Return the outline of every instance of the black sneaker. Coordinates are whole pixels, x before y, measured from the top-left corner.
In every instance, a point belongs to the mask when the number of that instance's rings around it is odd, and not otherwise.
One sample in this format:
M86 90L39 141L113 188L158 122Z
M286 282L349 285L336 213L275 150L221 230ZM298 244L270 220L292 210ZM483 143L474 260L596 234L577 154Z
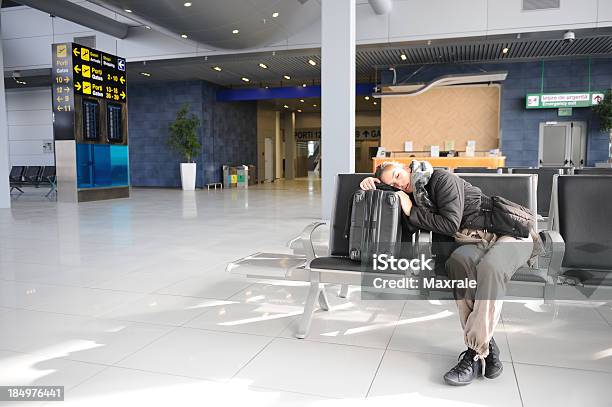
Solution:
M493 338L491 338L489 345L489 353L485 360L485 371L484 376L489 379L493 379L501 375L503 371L503 365L499 357L500 351L498 347Z
M460 354L458 360L460 359L459 363L444 375L444 381L448 384L454 386L461 386L470 384L474 378L479 376L481 373L481 361L478 357L478 354L472 349L469 348Z

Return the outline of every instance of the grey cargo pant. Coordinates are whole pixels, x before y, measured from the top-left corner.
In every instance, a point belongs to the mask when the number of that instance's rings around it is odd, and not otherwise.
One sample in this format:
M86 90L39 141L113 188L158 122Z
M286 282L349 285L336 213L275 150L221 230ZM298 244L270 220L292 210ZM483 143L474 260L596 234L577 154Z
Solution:
M450 278L461 280L466 278L477 281L477 287L473 289L456 289L454 293L460 319L464 332L464 339L467 346L476 351L482 359L489 354L489 343L499 320L507 284L515 272L529 260L533 249L533 242L532 238L519 239L508 236L501 236L489 247L485 244L465 244L456 249L446 262L446 269Z

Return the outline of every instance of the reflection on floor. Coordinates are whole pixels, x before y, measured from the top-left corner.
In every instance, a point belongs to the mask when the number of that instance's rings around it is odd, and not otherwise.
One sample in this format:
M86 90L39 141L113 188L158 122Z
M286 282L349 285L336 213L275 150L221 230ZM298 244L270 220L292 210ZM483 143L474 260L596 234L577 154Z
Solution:
M463 389L444 386L441 377L464 347L454 304L447 301L361 301L355 286L346 300L335 296L338 287L328 286L333 312L317 312L309 338L300 341L293 336L307 288L304 284L251 280L223 272L225 262L259 251L283 251L286 242L320 214L318 182L301 180L262 185L245 190L199 191L190 194L175 190L134 189L131 199L64 206L31 194L13 201L13 209L0 212L0 385L66 385L66 404L73 406L108 405L317 406L404 405L427 406L609 406L612 394L612 305L608 303L560 303L557 312L538 301L507 301L496 338L506 362L504 374L496 380L482 379Z

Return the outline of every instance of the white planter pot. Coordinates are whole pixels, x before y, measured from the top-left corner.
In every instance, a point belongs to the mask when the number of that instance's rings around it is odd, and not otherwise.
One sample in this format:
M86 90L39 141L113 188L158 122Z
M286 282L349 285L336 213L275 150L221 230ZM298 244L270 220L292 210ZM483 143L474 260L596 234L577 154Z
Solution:
M181 163L180 171L181 175L182 189L185 190L191 191L195 190L196 176L196 163Z

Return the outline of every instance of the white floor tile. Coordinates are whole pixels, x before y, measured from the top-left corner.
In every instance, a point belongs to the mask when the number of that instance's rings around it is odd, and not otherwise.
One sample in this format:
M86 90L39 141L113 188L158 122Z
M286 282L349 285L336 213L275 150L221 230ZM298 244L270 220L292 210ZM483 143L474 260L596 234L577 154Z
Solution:
M91 284L90 287L95 288L141 293L150 293L168 286L174 284L178 283L192 276L192 274L186 274L178 270L169 270L165 273L135 272L128 273L108 279L103 279Z
M538 407L542 406L569 407L579 406L600 407L610 407L612 398L612 374L598 372L519 364L517 363L515 367L524 407Z
M6 281L0 281L0 305L7 307L21 308L41 311L88 316L95 316L107 312L119 304L135 300L143 295L141 294L129 293L105 290L76 287L67 287Z
M113 406L135 406L140 405L165 407L170 405L181 406L202 406L207 405L225 407L245 406L254 407L279 407L326 406L324 398L265 389L254 388L243 382L224 383L121 368L111 367L82 384L67 394L65 405L77 407L85 406L90 407L98 406L102 407Z
M392 405L445 406L512 406L521 407L521 401L511 363L505 363L503 375L493 380L478 378L470 385L463 387L455 387L444 384L443 375L453 366L457 363L455 358L445 356L416 354L407 352L387 351L381 364L367 399L383 402L387 401Z
M118 366L205 379L220 380L225 380L229 379L254 356L268 344L271 339L267 337L232 333L208 331L185 328L176 328L175 330L119 363Z
M236 379L245 380L256 386L285 391L335 397L350 397L359 398L365 396L383 354L383 350L292 339L279 339L275 340L237 375Z
M161 294L165 294L217 299L227 299L244 289L252 284L246 277L238 276L234 276L224 271L208 271L197 277L192 277L160 289L157 292Z
M152 341L169 331L171 327L141 324L132 322L95 319L76 316L21 310L15 310L7 313L0 313L0 349L29 353L44 356L48 358L65 358L73 360L106 364L112 364L140 349Z
M4 351L0 351L0 384L4 385L27 386L63 386L68 390L101 371L106 367L102 365L80 362L55 358L47 358L46 356Z
M303 306L299 305L282 305L271 303L242 303L234 301L217 301L218 305L209 307L209 310L184 325L188 327L229 332L244 333L276 337L293 321L303 313Z
M318 310L314 315L310 331L306 339L323 342L352 345L385 349L397 325L405 301L377 301L352 299L344 301L332 306L329 311ZM281 334L285 337L293 339L298 330L300 318L298 318Z
M609 302L601 304L597 304L597 310L604 319L612 326L612 302Z
M100 318L105 318L175 326L180 326L208 310L226 302L218 300L158 294L148 294L135 301L123 304L107 313L100 316Z

